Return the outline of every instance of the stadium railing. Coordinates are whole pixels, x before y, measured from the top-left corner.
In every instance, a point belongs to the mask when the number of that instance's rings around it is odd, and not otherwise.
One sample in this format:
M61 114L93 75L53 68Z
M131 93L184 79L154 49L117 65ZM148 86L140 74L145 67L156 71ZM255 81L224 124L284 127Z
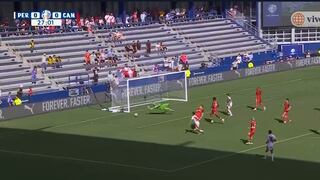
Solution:
M257 28L257 27L250 23L249 22L246 17L242 15L240 16L234 16L228 11L226 11L226 18L237 24L243 28L247 31L254 35L261 40L267 44L271 46L272 49L276 49L277 47L277 41L275 37L274 36L270 36L266 39L262 36L261 38L260 32Z

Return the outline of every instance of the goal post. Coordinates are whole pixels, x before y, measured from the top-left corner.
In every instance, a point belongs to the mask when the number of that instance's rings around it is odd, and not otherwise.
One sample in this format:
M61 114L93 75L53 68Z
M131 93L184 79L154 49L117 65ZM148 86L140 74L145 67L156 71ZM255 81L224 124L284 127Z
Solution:
M130 112L132 107L141 106L151 104L156 102L169 101L188 101L188 94L187 79L186 75L184 71L180 72L173 72L142 77L128 79L121 81L116 85L111 88L111 92L112 106L109 110L115 112Z

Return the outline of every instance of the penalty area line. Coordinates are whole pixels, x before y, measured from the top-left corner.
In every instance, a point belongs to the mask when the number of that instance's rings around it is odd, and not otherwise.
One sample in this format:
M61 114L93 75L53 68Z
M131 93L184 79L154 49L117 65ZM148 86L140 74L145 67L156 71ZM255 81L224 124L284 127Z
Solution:
M264 145L262 145L247 149L232 153L222 156L220 156L206 160L202 161L192 164L179 168L175 169L170 171L170 173L172 173L183 170L199 166L215 161L224 159L238 155L244 153L255 150L260 149L266 147L265 143ZM281 140L278 141L273 144L276 144L283 143L298 139L304 137L314 134L312 133L308 133L300 135L285 139Z

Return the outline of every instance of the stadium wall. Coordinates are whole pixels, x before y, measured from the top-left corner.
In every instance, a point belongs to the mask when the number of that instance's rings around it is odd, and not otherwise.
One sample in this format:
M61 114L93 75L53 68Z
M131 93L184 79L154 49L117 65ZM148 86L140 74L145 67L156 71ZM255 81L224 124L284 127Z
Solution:
M96 86L97 89L95 89L96 93L87 94L78 96L69 96L68 92L60 92L60 98L56 96L52 96L42 95L45 97L41 97L46 101L40 102L34 102L23 104L19 106L4 107L0 109L0 120L5 120L40 114L56 111L63 110L96 104L109 101L108 100L102 84L101 87ZM311 57L313 58L296 59L296 60L280 62L275 62L271 64L267 64L250 68L239 69L240 77L233 71L227 71L218 73L214 71L210 68L203 70L197 70L192 72L191 76L188 80L188 86L193 87L213 83L249 77L254 76L299 68L307 67L309 66L320 65L320 57Z

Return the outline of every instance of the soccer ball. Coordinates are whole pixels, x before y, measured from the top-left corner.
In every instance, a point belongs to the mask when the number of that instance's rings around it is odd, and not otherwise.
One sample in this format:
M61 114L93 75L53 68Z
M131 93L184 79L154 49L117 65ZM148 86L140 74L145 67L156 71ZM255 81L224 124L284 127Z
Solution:
M138 113L134 113L134 117L138 117Z

